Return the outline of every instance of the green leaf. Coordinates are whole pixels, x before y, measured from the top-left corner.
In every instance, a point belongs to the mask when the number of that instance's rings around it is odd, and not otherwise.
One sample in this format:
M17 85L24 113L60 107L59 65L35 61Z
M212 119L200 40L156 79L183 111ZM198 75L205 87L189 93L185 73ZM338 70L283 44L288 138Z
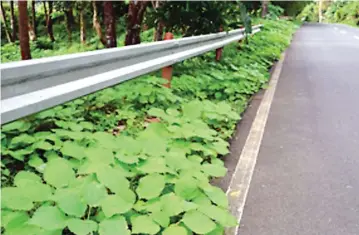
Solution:
M1 189L1 207L3 208L7 208L15 210L23 210L28 211L32 209L34 205L30 199L24 195L21 189L13 187L6 187Z
M147 158L143 164L138 167L138 170L144 173L166 173L168 170L164 159L160 157L149 157L151 158Z
M175 183L175 187L174 190L176 194L184 199L190 200L196 197L200 192L197 186L196 180L192 177L187 176L183 176Z
M35 182L30 180L31 181L20 181L22 182L19 187L19 189L22 193L24 195L32 201L37 202L41 202L46 201L50 199L52 194L52 191L50 186L39 182Z
M217 206L211 205L206 205L199 207L199 209L198 210L210 218L214 220L220 224L225 227L232 227L237 225L238 224L236 218L230 214L225 210Z
M28 161L29 166L33 167L34 168L39 172L43 172L45 167L46 167L46 165L42 159L37 155L39 154L33 154L30 156L29 163Z
M36 139L34 137L27 134L21 134L21 135L14 137L11 141L10 145L26 144L30 144L34 143Z
M28 122L21 120L17 120L19 121L15 121L8 124L3 125L1 128L2 131L5 132L10 132L15 130L19 132L23 132L27 130L31 127L31 124Z
M228 208L228 199L225 193L219 188L213 186L204 189L205 194L209 197L211 201L217 205L222 207L224 208Z
M124 177L122 172L115 168L113 168L109 166L105 166L97 170L97 177L99 181L107 187L113 192L118 193L116 192L120 192L125 188L129 188L129 181Z
M194 232L198 234L204 234L208 233L212 231L216 228L216 224L209 218L205 215L197 211L193 210L194 211L189 211L185 213L182 220L186 226Z
M62 158L58 158L52 160L47 163L43 176L45 181L49 184L57 188L63 187L68 185L72 181L75 179L75 174L68 161Z
M182 199L173 193L169 193L169 194L164 195L161 197L161 201L163 210L164 211L170 216L175 216L183 212L184 211L183 204L183 199Z
M217 225L216 229L215 229L209 233L205 234L208 235L223 235L225 231L224 230L223 226L222 226L218 224Z
M127 223L124 217L120 216L117 216L115 217L103 220L100 224L99 227L99 235L130 235L131 233L128 229Z
M97 231L98 227L98 224L95 222L91 220L72 219L69 219L67 222L68 227L71 232L77 235L87 235L95 231Z
M122 198L121 196L117 195L109 195L104 199L102 200L101 205L103 211L106 216L106 217L110 217L116 214L122 214L127 212L133 207L133 203L127 201Z
M129 164L133 164L138 162L139 160L139 156L134 155L130 155L121 153L116 153L115 157L122 162Z
M151 219L161 226L161 227L165 228L169 226L170 222L170 218L166 212L162 211L158 211L154 212L150 215Z
M183 116L184 116L190 119L199 119L201 116L202 110L201 106L202 108L201 102L200 102L197 100L186 103L182 105Z
M162 233L162 235L186 235L188 234L185 228L181 226L174 224L172 224L172 225L165 229Z
M14 179L14 184L17 186L19 186L24 183L26 184L29 181L37 182L41 182L42 181L40 177L37 175L31 172L27 171L21 171L17 173Z
M80 160L85 157L84 150L85 152L85 148L81 146L74 142L70 141L65 141L67 142L64 142L62 147L60 151L65 156L69 156L77 159Z
M135 216L131 217L132 230L132 234L150 234L150 235L158 233L160 229L159 225L156 224L149 216L145 215L141 215L139 216Z
M224 167L219 165L213 164L205 163L203 164L202 164L201 168L203 172L210 176L217 177L224 177L226 175L227 171L228 170Z
M159 196L163 190L165 186L165 177L162 175L158 174L154 173L156 174L151 174L144 177L139 180L139 184L136 190L136 191L140 198L149 199L151 199Z
M84 201L89 205L93 207L95 207L99 205L101 201L102 200L107 196L107 192L105 187L102 185L95 182L91 182L87 184L86 184L82 190L82 193Z
M85 150L85 154L86 156L91 162L105 164L109 165L114 163L114 155L112 151L104 148L88 148Z
M29 220L29 217L27 213L26 212L14 211L6 211L2 210L1 213L1 217L2 225L6 230L19 227L21 226Z
M66 221L67 219L64 213L60 211L57 207L53 206L48 206L44 205L37 209L34 213L33 217L30 219L29 224L35 225L40 227L46 230L51 230L62 229L66 227Z
M58 207L66 214L78 217L82 217L84 214L87 208L87 206L84 202L80 197L79 193L75 190L70 188L62 189L61 188L56 190L54 197L54 199L57 203Z
M39 141L41 142L37 142L33 144L33 148L36 149L47 150L51 150L53 149L53 145L46 141Z

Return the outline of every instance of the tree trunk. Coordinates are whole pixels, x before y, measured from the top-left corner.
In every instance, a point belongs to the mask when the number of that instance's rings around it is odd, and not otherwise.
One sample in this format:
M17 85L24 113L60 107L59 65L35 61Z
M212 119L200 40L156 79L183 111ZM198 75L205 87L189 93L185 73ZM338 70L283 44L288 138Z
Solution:
M12 38L14 42L17 38L16 31L15 21L14 6L14 1L11 0L10 3L10 14L11 12L10 21L10 25L12 32Z
M116 37L115 22L115 18L114 14L112 1L104 1L104 22L106 30L106 47L108 48L115 47L117 46Z
M125 41L125 45L130 45L139 44L140 42L140 38L141 24L143 20L144 13L146 9L148 2L146 1L131 1L129 4L127 22L127 31Z
M18 1L19 19L19 32L20 48L22 60L26 60L31 59L30 48L29 43L28 24L27 5L27 1Z
M84 19L83 9L82 7L79 11L80 19L80 39L82 44L86 44L86 29Z
M46 1L43 1L44 12L45 16L45 26L47 26L48 18L48 14L46 5Z
M31 5L32 3L32 25L35 38L37 37L37 26L36 17L35 4L35 0L32 0Z
M71 27L70 18L70 14L68 9L67 8L64 12L66 25L66 29L68 37L68 41L71 42L72 40L72 34Z
M161 41L163 37L163 35L164 23L162 19L159 19L156 26L154 34L154 41ZM153 6L155 9L156 12L157 10L160 6L161 1L157 0L157 2L156 0L154 4L152 1Z
M47 31L51 41L54 42L55 40L53 33L53 25L52 18L51 14L52 16L53 7L53 3L52 1L48 1L49 10L47 20Z
M37 39L34 29L30 22L28 22L28 29L29 37L31 41L36 41Z
M1 18L3 22L4 26L5 33L7 38L9 42L14 42L13 38L12 38L10 33L9 30L8 25L7 27L6 14L3 6L3 2L2 1L0 2L1 6Z
M267 0L262 0L262 10L261 15L263 19L268 13L268 7L269 1Z
M154 36L154 41L161 41L163 37L163 34L164 24L162 20L160 20L157 25Z
M98 12L97 8L96 1L92 1L93 11L93 27L95 30L99 38L99 39L104 46L106 46L106 40L102 33L101 25L100 24L98 18Z

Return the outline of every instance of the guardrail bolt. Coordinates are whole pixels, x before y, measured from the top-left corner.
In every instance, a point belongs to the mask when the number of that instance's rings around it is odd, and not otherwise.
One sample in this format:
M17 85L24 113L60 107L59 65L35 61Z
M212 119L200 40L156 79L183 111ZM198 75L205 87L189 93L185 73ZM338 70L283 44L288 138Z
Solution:
M223 51L223 47L216 49L216 61L219 61L221 59L222 51ZM219 32L223 32L223 26L221 25L219 29Z
M167 80L168 80L168 83L164 84L164 86L169 88L171 87L171 83L173 67L172 66L168 66L163 68L162 69L162 77ZM168 32L164 34L164 40L172 40L174 37L172 33Z

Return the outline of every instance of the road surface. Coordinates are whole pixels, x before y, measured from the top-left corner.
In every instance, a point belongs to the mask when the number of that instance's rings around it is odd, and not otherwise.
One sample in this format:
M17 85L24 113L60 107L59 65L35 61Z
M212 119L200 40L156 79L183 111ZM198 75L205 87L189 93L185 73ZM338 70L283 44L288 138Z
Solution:
M287 52L268 119L244 210L238 235L359 235L359 29L340 25L308 24L298 30Z

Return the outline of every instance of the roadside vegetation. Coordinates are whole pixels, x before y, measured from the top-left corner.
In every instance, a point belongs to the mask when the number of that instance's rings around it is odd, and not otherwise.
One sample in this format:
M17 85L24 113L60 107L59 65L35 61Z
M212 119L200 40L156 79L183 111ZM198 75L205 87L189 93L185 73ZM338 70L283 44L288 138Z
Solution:
M2 126L1 131L1 203L2 233L6 235L74 235L153 234L174 235L201 234L222 235L225 227L235 226L238 222L228 211L228 199L221 189L210 184L212 177L223 177L226 173L222 157L228 153L228 140L232 137L235 127L251 96L266 85L269 78L269 69L289 44L297 25L292 22L278 19L282 9L269 7L270 12L261 19L251 17L252 24L265 24L260 33L250 36L246 42L234 43L225 47L220 61L215 61L214 51L174 65L174 76L169 89L163 86L166 82L157 72L143 76ZM55 47L46 54L46 49L39 49L39 55L50 56L52 52L62 54L79 51L73 41L71 47L65 49L59 44L49 43ZM230 18L235 24L225 23L227 28L245 26L249 19L242 6L238 11L238 20ZM146 30L140 39L146 41L154 31ZM172 28L178 36L184 35L180 28L174 24ZM202 28L200 32L192 31L189 35L212 31L213 28ZM7 55L2 59L15 60L19 58ZM94 40L92 50L102 44ZM34 48L30 48L32 55L36 54ZM190 33L190 26L185 30Z

